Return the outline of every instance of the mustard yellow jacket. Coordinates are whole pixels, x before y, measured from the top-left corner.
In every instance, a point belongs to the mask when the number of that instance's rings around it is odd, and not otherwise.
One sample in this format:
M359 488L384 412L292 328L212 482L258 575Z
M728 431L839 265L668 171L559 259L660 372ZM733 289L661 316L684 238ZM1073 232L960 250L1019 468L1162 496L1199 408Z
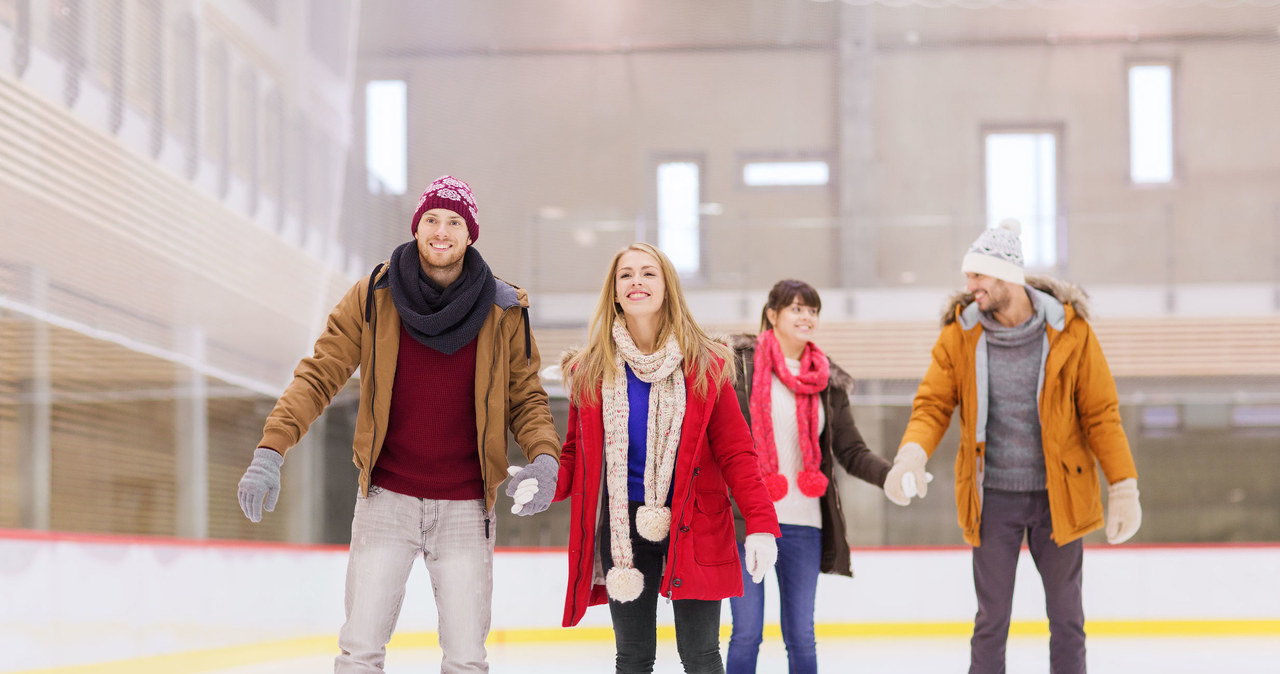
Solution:
M393 304L385 263L375 277L357 281L330 313L324 333L316 341L313 355L302 360L294 371L294 376L267 419L259 446L273 449L283 454L298 441L359 366L361 371L360 400L353 443L353 461L359 470L359 486L362 495L367 494L372 468L377 460L385 437L401 332L400 317ZM529 461L544 453L559 458L561 446L549 408L547 395L539 380L540 358L527 321L527 292L496 278L497 291L493 306L477 338L475 396L478 449L488 509L495 504L498 486L507 476L507 427L511 430ZM372 307L366 315L366 300L372 297Z
M1039 406L1048 495L1055 542L1061 546L1103 526L1103 509L1100 494L1099 463L1109 483L1138 476L1120 417L1115 383L1095 335L1086 319L1085 294L1077 287L1051 279L1028 277L1028 289L1045 308L1047 325L1041 367ZM980 544L987 405L986 341L972 297L965 294L954 297L943 317L943 329L932 350L932 361L918 389L902 443L917 442L931 457L947 429L957 404L960 408L961 438L955 464L957 516L966 541L975 547Z

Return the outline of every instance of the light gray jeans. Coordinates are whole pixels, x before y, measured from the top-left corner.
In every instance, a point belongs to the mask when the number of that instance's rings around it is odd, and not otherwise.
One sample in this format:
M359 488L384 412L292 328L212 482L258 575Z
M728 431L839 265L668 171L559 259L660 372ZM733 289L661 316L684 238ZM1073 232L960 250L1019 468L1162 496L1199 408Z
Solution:
M334 660L336 674L383 671L387 643L393 634L405 594L406 583L416 556L421 555L429 572L437 606L439 643L443 653L442 674L487 672L485 641L490 628L495 517L485 511L484 500L449 501L415 498L372 486L366 498L357 498L347 570L345 600L346 621L339 634L340 655ZM485 514L489 515L490 529L486 538Z

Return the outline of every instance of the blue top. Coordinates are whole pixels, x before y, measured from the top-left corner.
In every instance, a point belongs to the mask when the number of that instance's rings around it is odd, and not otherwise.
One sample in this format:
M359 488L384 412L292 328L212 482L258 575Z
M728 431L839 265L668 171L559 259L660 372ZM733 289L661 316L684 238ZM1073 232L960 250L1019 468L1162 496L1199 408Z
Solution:
M628 420L628 498L632 501L644 502L644 476L647 457L647 440L649 401L651 384L643 381L635 375L629 365L624 365L627 377L629 415ZM669 490L666 505L670 506L673 494Z

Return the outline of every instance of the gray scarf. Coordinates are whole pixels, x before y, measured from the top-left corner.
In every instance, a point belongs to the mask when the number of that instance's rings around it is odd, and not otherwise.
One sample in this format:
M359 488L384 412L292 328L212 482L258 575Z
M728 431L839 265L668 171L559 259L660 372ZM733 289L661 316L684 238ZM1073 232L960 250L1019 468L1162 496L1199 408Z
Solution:
M453 354L476 338L488 315L496 295L496 280L476 248L468 247L465 253L462 274L449 286L442 288L428 277L422 268L415 240L398 246L390 258L389 280L392 298L406 331L415 341L448 355Z
M989 344L1001 347L1009 347L1020 346L1042 337L1045 331L1046 317L1044 309L1037 301L1033 293L1027 293L1029 299L1032 303L1034 313L1027 320L1017 326L1009 327L1002 324L992 315L986 312L979 312L979 320L983 327Z

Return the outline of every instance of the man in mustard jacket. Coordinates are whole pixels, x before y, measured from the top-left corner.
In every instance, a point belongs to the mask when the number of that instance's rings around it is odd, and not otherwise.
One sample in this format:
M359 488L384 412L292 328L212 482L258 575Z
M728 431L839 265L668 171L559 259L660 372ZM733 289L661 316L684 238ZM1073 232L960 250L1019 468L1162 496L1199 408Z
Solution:
M383 671L386 645L394 630L414 559L422 555L431 576L437 607L443 672L488 672L484 643L490 627L494 539L493 512L498 486L508 474L506 433L508 425L530 462L508 485L508 496L521 486L513 512L527 516L546 509L554 492L561 445L538 374L540 359L529 329L526 292L496 278L472 244L478 239L477 208L469 185L444 175L425 190L410 226L415 239L396 248L390 259L352 287L329 315L327 327L266 420L263 436L238 489L244 514L255 523L277 503L284 452L295 445L359 365L361 371L360 400L353 446L359 481L346 581L346 621L340 632L335 673Z
M907 505L914 490L922 498L928 489L924 465L947 430L954 409L959 405L962 434L955 467L958 518L965 540L973 546L973 573L978 606L971 646L971 674L1005 673L1005 657L1017 560L1024 535L1044 586L1050 630L1050 664L1053 674L1082 674L1086 671L1082 581L1082 536L1104 526L1097 468L1100 464L1109 484L1107 540L1117 545L1137 532L1141 518L1134 461L1121 423L1114 381L1087 317L1082 290L1050 279L1025 279L1018 222L1008 220L978 237L961 264L967 279L966 293L956 296L943 317L943 330L932 350L932 362L917 391L908 425L885 486L886 497L897 505Z

